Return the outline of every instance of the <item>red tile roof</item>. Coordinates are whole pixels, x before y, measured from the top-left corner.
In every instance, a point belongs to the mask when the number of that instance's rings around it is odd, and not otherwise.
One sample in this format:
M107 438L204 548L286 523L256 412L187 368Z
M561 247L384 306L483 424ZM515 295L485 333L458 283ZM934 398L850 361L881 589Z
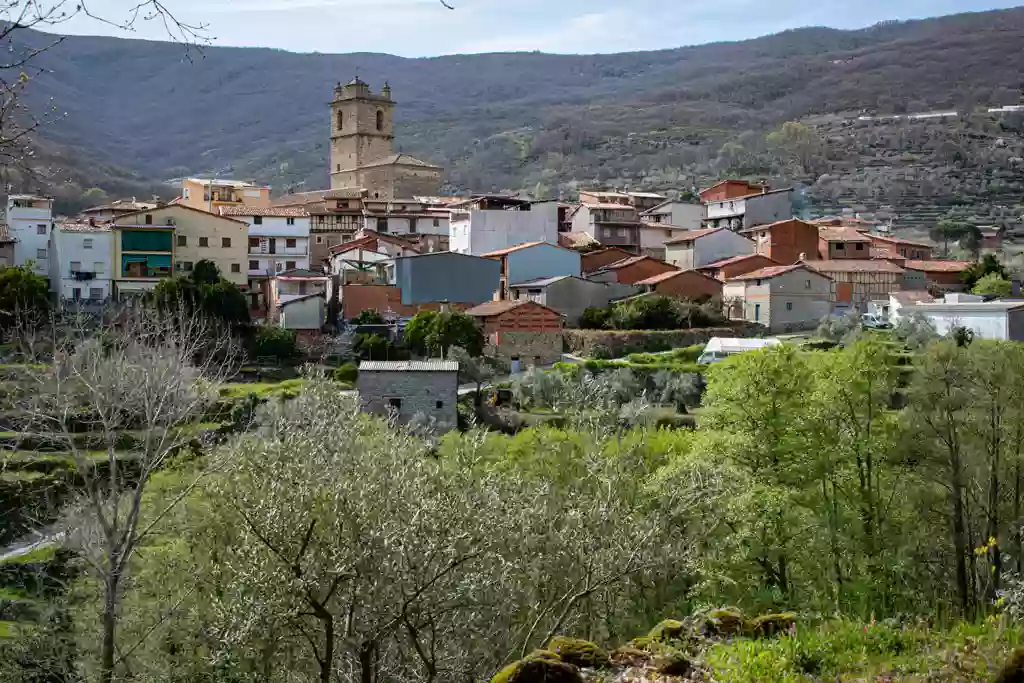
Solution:
M794 218L793 218L776 221L768 224L757 225L739 230L740 233L751 233L765 231L770 231L772 228L790 223L799 223L813 228L817 231L819 226L809 222Z
M871 240L885 243L923 248L934 249L933 245L921 242L914 241L896 237L876 235L870 235L869 237Z
M220 214L223 216L250 216L273 217L307 217L309 214L303 207L293 206L250 207L249 206L240 205L238 206L220 206Z
M866 243L871 241L870 238L864 235L852 227L829 227L829 228L819 228L819 238L828 242L862 242Z
M665 241L664 244L669 245L682 243L696 240L705 236L724 230L726 228L720 227L692 230L684 232L679 236Z
M508 248L493 251L482 254L479 256L486 257L495 257L509 254L510 253L524 249L546 244L552 246L562 249L567 249L564 247L543 241L534 241L516 245Z
M757 258L763 258L767 260L772 260L760 254L752 253L754 254L747 254L730 257L709 263L699 267L698 270L713 269L717 269L747 260Z
M968 261L938 260L907 260L905 264L905 268L924 272L946 272L950 273L963 272L973 264Z
M797 264L773 266L763 268L741 275L733 277L728 281L740 281L756 279L770 279L797 269L804 269L814 271L814 269L809 267L806 264L798 263Z
M890 293L890 296L895 299L903 305L924 302L934 301L934 298L926 291L900 291Z
M696 270L691 270L687 271L681 270L667 271L633 283L633 285L654 285L687 273L699 276L720 285L718 280Z
M805 264L823 273L834 272L855 272L904 273L904 269L889 261L882 259L826 259L805 261Z
M245 221L240 220L219 214L206 211L181 203L173 203L166 205L157 207L152 209L144 210L123 214L113 219L118 225L129 225L130 223L124 222L124 219L143 214L154 214L163 211L179 209L186 210L216 217L220 219L245 224Z
M524 306L539 307L546 310L561 316L561 314L548 307L528 299L521 300L504 300L490 301L482 303L465 311L467 315L480 318L492 317Z

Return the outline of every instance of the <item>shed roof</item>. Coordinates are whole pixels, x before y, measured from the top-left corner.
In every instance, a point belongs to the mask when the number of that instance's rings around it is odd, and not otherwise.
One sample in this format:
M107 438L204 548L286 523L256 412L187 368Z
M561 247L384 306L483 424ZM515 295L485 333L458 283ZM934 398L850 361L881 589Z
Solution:
M905 272L903 268L887 260L881 259L824 259L806 261L805 264L821 272L852 272L901 273Z
M851 227L839 227L819 228L819 238L827 242L858 242L869 243L871 239L855 229Z
M456 361L444 360L428 360L426 361L364 361L360 363L359 368L360 373L369 371L402 372L458 372L460 364Z
M561 316L561 314L548 307L528 299L521 300L509 300L491 301L485 302L467 310L465 314L475 317L485 318L495 316L525 306L533 306L542 308Z
M768 257L755 253L749 254L741 254L705 264L699 267L700 270L713 269L720 268L747 260L752 259L763 259L768 261L772 261Z
M694 275L708 280L719 285L721 284L718 280L696 270L674 270L661 273L633 283L635 285L654 285L673 278L686 274Z
M815 274L824 276L823 273L819 272L809 265L804 263L796 263L796 264L765 267L751 272L730 278L730 281L740 281L756 279L770 279L798 269L804 269L815 273Z
M962 272L973 264L968 261L938 260L907 260L905 264L905 268L924 272L947 272L951 273Z
M567 251L572 251L571 249L544 241L534 241L520 244L510 247L481 254L482 257L495 257L505 255L517 251L542 245L546 245Z
M664 244L671 245L693 241L725 229L722 227L715 227L711 228L708 228L683 232L680 236L665 241Z
M581 277L573 275L561 275L541 278L509 284L508 288L543 288L555 283L568 279L574 279L600 286L605 286L604 283L599 283L591 280L587 280Z

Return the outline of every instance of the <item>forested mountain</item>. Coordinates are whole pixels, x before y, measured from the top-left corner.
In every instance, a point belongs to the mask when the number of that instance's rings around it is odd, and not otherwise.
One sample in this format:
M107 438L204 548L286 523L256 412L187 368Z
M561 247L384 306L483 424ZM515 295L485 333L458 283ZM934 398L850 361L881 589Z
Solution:
M302 183L311 188L326 185L327 103L334 83L356 73L376 87L389 80L398 103L396 144L401 150L445 165L451 190L521 189L540 194L570 193L576 185L598 183L667 189L698 183L722 173L738 171L726 144L743 140L755 147L783 121L838 114L851 120L865 110L879 114L1017 104L1022 92L1018 57L1024 49L1024 8L907 22L886 22L864 30L800 29L748 41L615 55L567 56L532 53L461 55L414 60L381 54L297 54L268 49L210 47L189 61L179 45L113 38L73 37L37 58L45 71L29 88L37 107L51 101L68 115L42 133L51 144L74 147L75 167L114 163L154 180L210 171L257 179L280 187ZM816 182L817 176L769 158L746 170L761 175ZM824 151L825 170L858 165L848 144ZM45 35L24 31L22 41L43 43ZM104 185L105 176L89 184Z

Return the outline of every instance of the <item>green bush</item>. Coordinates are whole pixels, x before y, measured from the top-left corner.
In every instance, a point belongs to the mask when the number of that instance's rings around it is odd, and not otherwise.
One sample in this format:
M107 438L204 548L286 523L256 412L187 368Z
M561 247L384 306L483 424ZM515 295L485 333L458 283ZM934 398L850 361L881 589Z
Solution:
M583 329L608 329L611 315L611 308L595 308L591 307L585 309L582 314L579 323L579 327Z
M335 368L331 373L331 379L337 382L341 382L349 384L354 384L358 378L358 366L354 363L346 363Z
M394 345L389 339L373 333L361 333L357 335L352 348L353 352L363 360L371 360L382 361L392 359L392 352Z
M556 653L562 661L579 667L592 668L608 668L611 664L609 656L605 650L590 641L562 636L556 636L547 644L547 650Z
M381 325L385 323L383 316L377 311L373 309L363 309L357 316L352 319L352 323L356 325Z
M273 326L260 326L255 334L254 350L256 357L270 357L282 360L294 358L299 355L295 332L284 328Z

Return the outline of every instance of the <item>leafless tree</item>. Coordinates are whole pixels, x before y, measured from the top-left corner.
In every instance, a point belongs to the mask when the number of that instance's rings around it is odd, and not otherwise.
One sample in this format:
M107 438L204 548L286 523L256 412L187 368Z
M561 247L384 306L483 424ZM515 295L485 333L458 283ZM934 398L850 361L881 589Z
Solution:
M219 461L204 458L192 482L160 510L141 513L150 478L179 452L195 445L197 433L192 426L216 398L219 384L235 371L235 348L229 336L214 327L209 320L179 311L160 315L144 306L117 309L112 318L91 321L75 316L51 327L52 362L25 369L32 393L20 395L18 408L27 416L23 436L69 454L82 485L81 495L67 515L66 541L76 548L93 574L102 596L99 636L99 680L109 683L118 664L118 635L119 609L132 556L165 516Z

